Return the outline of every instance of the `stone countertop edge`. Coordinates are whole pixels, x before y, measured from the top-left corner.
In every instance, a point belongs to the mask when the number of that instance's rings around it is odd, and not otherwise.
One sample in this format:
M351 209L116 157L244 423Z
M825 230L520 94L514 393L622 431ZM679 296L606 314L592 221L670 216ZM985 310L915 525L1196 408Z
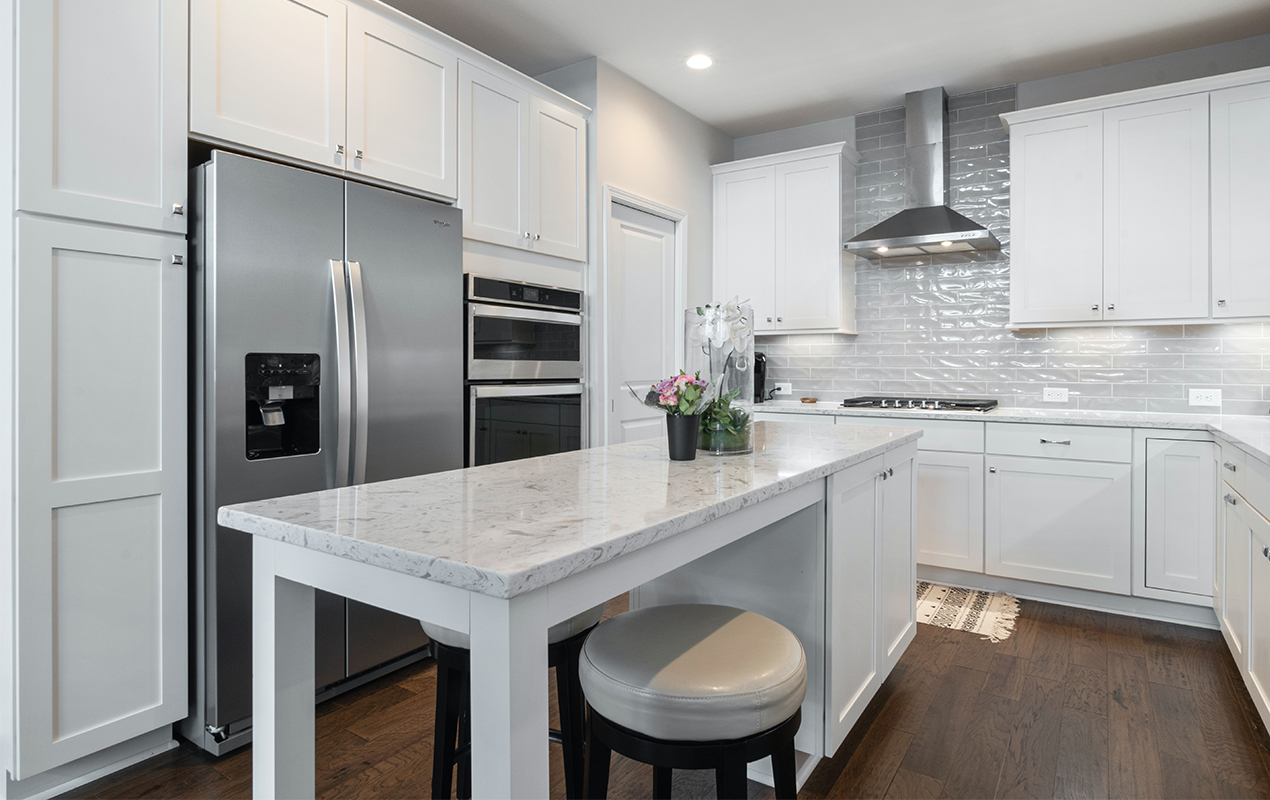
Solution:
M753 406L755 412L791 413L902 419L979 421L990 422L1084 425L1107 427L1133 427L1190 430L1206 430L1211 421L1223 419L1217 415L1187 415L1146 412L1087 411L1067 409L996 408L989 412L969 411L939 411L898 409L844 408L836 403L822 402L811 404L789 401L770 401Z
M521 571L506 573L377 543L373 543L242 510L247 506L266 506L274 502L270 500L220 507L216 521L224 527L334 555L362 563L507 600L529 592L742 509L787 492L916 441L922 436L922 431L890 425L878 425L901 435L876 445L716 503L533 565Z
M1248 416L1235 416L1223 418L1209 424L1207 429L1216 436L1238 447L1249 455L1270 466L1270 417Z

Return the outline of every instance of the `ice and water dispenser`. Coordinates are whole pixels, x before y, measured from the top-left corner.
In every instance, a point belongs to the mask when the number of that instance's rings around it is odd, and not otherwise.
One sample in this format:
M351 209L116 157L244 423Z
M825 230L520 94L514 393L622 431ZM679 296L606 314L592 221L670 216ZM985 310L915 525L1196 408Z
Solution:
M320 448L320 357L316 354L272 353L250 353L245 356L246 458L253 460L317 453Z

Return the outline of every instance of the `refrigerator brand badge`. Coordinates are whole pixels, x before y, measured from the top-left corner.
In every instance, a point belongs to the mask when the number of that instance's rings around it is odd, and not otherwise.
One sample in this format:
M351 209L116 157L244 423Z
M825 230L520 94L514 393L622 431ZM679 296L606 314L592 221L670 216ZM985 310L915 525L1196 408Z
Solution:
M450 223L439 220L434 219L434 223L442 227L449 227Z

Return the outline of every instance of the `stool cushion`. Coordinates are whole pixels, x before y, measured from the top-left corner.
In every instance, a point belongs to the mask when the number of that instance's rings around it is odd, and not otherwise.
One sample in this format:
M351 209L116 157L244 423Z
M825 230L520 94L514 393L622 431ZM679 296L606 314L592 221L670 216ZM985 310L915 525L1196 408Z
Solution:
M596 625L603 615L604 607L603 603L548 628L548 644L555 644L583 632ZM424 631L430 639L450 647L470 650L470 635L431 623L421 623Z
M584 644L580 660L580 682L587 701L597 713L612 722L654 739L674 741L707 741L740 739L768 730L792 716L802 704L806 688L806 660L800 641L786 627L758 614L719 605L672 605L636 610L607 620L593 631Z

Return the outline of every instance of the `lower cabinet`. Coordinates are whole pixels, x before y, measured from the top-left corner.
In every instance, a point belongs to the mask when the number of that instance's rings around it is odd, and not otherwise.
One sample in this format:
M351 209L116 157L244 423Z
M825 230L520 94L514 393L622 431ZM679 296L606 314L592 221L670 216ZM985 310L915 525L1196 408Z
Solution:
M916 505L916 559L918 563L973 572L983 572L984 510L984 455L977 453L920 451L915 462L917 492L922 501Z
M1208 596L1212 590L1213 562L1213 543L1216 514L1213 487L1216 483L1216 463L1214 446L1211 442L1155 439L1147 439L1146 444L1146 556L1145 582L1147 587Z
M1258 514L1254 514L1255 520L1250 530L1250 545L1249 549L1250 567L1249 607L1252 611L1249 620L1247 643L1247 662L1248 688L1264 719L1270 719L1270 523Z
M1244 518L1256 516L1256 512L1246 506L1243 498L1229 491L1223 498L1224 551L1221 555L1220 575L1223 581L1221 590L1222 604L1217 610L1221 626L1236 662L1242 669L1246 663L1246 643L1248 631L1249 601L1249 557L1250 553L1249 530Z
M1131 592L1131 544L1129 535L1131 516L1131 464L988 455L986 459L985 506L985 570L987 574L1127 595Z

